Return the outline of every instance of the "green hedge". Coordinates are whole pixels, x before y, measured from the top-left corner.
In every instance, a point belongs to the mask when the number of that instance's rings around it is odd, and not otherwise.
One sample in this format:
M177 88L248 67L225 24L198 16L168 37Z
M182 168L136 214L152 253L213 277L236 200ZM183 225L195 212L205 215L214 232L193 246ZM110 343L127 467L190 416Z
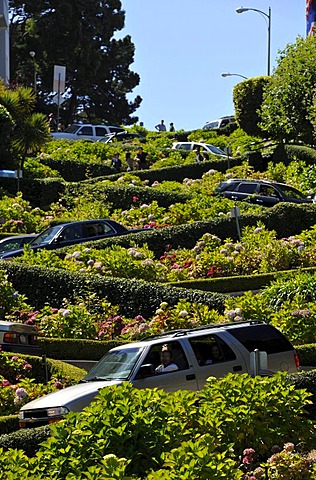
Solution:
M23 198L31 203L32 207L37 207L44 208L49 207L50 204L57 202L64 193L66 183L56 179L25 179L21 178L19 190L23 193ZM14 196L17 192L17 183L16 179L2 178L1 181L1 187L9 193Z
M48 361L52 359L65 360L85 360L98 361L111 349L127 342L122 340L100 341L80 339L58 339L56 338L38 337L38 343L42 351L49 359Z
M0 435L8 434L15 431L19 429L19 424L18 415L9 415L5 416L0 416ZM0 447L2 446L1 443L1 439L0 442Z
M165 192L151 188L138 186L120 185L115 184L111 185L106 185L101 182L97 184L88 182L82 182L80 183L69 183L66 188L65 194L74 198L79 196L92 195L105 203L110 203L112 210L119 209L129 209L133 203L133 197L138 197L137 204L142 203L150 203L156 200L160 207L168 208L171 205L175 203L184 203L191 197L190 195L171 192Z
M95 293L100 298L105 298L114 305L118 305L120 314L125 315L132 318L139 314L147 318L151 317L164 300L171 305L177 304L180 299L186 299L191 302L202 303L223 313L225 296L220 294L208 293L192 290L188 290L141 281L105 277L98 277L92 278L88 275L69 272L61 270L27 266L1 261L1 268L8 273L9 280L17 291L27 296L29 303L37 309L48 303L55 307L62 307L64 297L71 301L76 297L84 297L89 292Z
M93 177L105 176L110 175L114 173L114 169L107 165L103 165L99 163L85 163L72 160L62 161L49 158L43 158L42 163L48 166L52 169L58 171L65 181L74 182L81 181Z
M45 441L50 435L50 426L42 426L44 427L39 427L27 429L21 429L8 434L0 435L0 446L5 449L23 449L27 456L30 457L34 456L38 450L41 443Z
M198 280L190 280L171 283L167 285L185 288L191 288L204 291L210 291L220 293L224 293L241 292L249 290L253 290L253 291L261 289L267 286L281 274L284 275L291 275L297 270L293 269L291 270L287 270L274 272L263 274L256 274L240 276L223 277ZM296 271L301 271L315 273L316 267L308 267L306 268L301 268Z

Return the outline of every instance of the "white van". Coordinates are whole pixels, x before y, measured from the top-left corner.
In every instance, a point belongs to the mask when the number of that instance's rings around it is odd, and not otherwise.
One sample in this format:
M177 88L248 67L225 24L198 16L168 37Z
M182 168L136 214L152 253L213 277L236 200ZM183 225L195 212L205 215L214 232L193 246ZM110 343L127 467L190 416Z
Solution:
M32 401L21 408L19 415L20 427L33 427L52 423L61 419L70 411L77 412L81 411L94 400L100 389L109 386L121 384L125 381L129 381L137 388L159 388L169 392L183 389L196 391L202 389L210 376L221 377L228 373L271 375L278 371L297 372L299 366L298 357L291 344L279 330L258 320L231 324L217 324L168 332L136 343L127 344L111 349L88 373L79 384L58 391ZM172 363L165 367L165 371L161 373L162 353L167 349L171 354ZM257 363L258 368L254 369L252 359L256 350L266 361Z

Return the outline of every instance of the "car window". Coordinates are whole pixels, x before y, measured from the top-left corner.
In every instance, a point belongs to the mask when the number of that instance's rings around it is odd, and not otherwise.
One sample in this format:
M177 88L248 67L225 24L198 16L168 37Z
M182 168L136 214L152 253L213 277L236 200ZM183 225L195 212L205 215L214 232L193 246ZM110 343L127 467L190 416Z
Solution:
M96 126L95 131L96 136L98 136L102 137L108 134L108 132L106 128L104 127L97 127Z
M69 226L64 228L61 232L57 239L60 241L69 241L78 239L82 238L82 229L81 225L72 225L74 226Z
M109 126L108 129L111 133L121 132L122 130L122 128L118 127Z
M283 186L281 187L280 187L286 196L290 198L301 199L306 199L306 198L301 192L291 187Z
M225 152L217 147L213 145L209 144L206 145L206 146L212 153L216 154L225 155Z
M271 354L280 352L293 350L293 348L289 342L280 331L269 325L258 325L254 326L238 327L229 330L229 333L234 337L250 352L252 352L256 349L267 352L267 354Z
M255 183L245 183L241 182L236 189L236 191L243 193L247 193L251 194L256 193L257 189L257 184Z
M280 198L279 192L273 187L272 186L260 185L259 191L259 195L270 197Z
M93 130L91 126L83 126L85 127L81 127L79 131L76 133L79 135L83 135L92 136L93 134Z
M191 148L191 144L185 143L181 143L177 145L176 148L187 150L190 150Z
M114 228L112 227L108 224L104 222L92 222L85 225L84 224L84 229L83 236L86 237L92 237L106 235L114 234L115 232Z
M190 343L195 355L197 363L201 366L222 362L235 360L236 356L232 349L217 335L211 334L206 334L208 335L203 335L190 339Z
M4 242L0 243L0 252L3 252L12 250L19 249L22 243L21 238L20 240L16 239L18 240L11 240Z
M143 365L151 364L154 368L152 369L154 370L162 363L160 358L163 347L166 347L171 353L171 361L177 365L179 370L184 370L190 368L184 351L179 341L164 342L166 341L158 344L153 345L150 349L144 361L143 360Z

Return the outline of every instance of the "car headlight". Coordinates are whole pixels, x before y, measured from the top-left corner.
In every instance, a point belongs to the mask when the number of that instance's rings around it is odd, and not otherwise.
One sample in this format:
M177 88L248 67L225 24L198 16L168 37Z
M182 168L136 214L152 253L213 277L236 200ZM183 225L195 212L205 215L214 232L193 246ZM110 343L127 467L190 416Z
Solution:
M47 417L59 417L65 415L69 413L69 409L65 407L54 407L47 409L46 414L47 412Z

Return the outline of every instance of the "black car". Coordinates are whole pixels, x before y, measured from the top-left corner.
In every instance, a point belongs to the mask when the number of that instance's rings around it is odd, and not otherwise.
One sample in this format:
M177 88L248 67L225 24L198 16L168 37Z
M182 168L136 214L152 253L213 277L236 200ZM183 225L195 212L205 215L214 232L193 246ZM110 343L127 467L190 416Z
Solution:
M280 202L305 203L312 203L315 199L306 196L296 189L285 184L271 182L258 180L236 179L231 179L222 182L214 192L215 195L219 195L236 201L242 201L242 200L264 206L271 207Z
M50 227L36 237L29 243L29 247L33 250L44 249L55 249L104 238L123 235L140 232L149 229L136 229L130 230L115 221L106 219L98 219L94 220L77 221L66 223L58 224ZM21 256L24 251L22 248L8 252L0 253L0 259L8 259L14 257Z
M6 237L0 240L0 253L18 249L29 243L35 238L38 236L35 234L24 234L22 235L16 235L8 237Z

